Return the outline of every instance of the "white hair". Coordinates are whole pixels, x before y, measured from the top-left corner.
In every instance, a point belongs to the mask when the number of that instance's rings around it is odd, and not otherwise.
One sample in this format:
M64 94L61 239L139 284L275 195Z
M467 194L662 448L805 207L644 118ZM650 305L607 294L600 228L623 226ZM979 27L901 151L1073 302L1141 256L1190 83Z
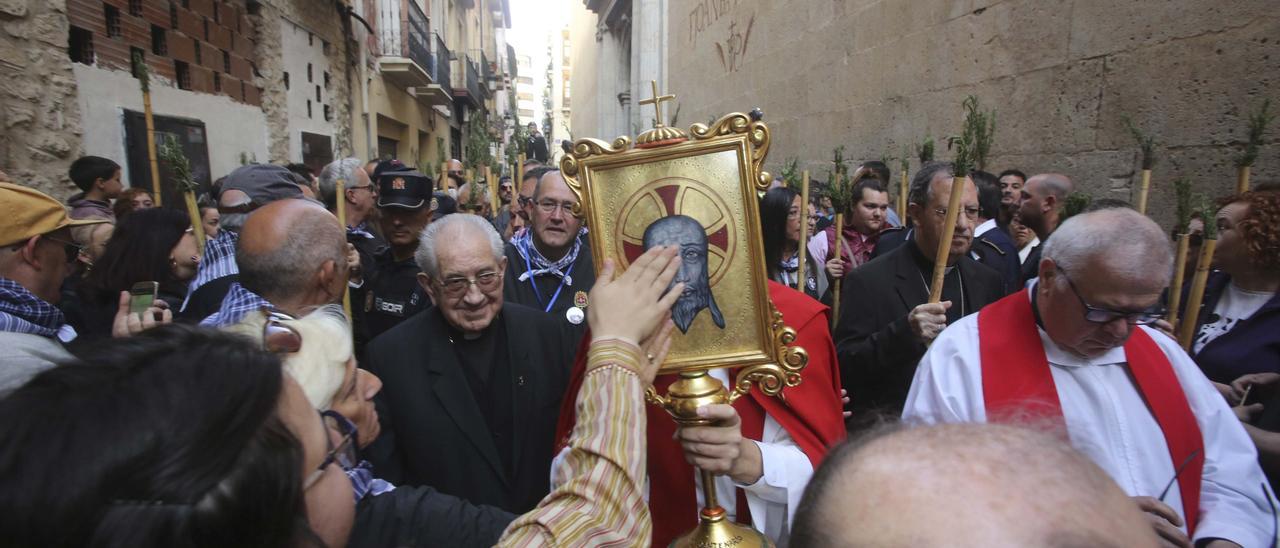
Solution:
M340 305L325 305L298 319L281 319L280 323L297 332L303 343L298 351L283 357L283 367L303 390L309 401L315 409L324 410L330 409L346 376L348 362L353 356L352 330ZM257 341L262 341L263 329L266 319L265 315L256 313L247 315L242 322L225 328L229 331L246 335Z
M493 226L485 219L477 215L461 214L451 214L433 222L424 229L419 238L419 246L415 254L415 261L419 268L431 278L438 278L440 274L440 267L437 249L437 239L443 238L448 242L468 241L461 235L477 233L486 237L493 255L495 262L500 262L504 255L504 245L501 237Z
M322 169L318 179L319 197L326 208L332 209L336 207L336 184L338 180L344 180L348 189L353 185L357 176L356 170L363 170L364 163L360 158L350 157L337 160L328 164Z
M1042 258L1052 260L1071 274L1082 272L1094 259L1101 259L1098 264L1105 264L1109 274L1129 280L1156 279L1163 286L1170 282L1173 259L1171 245L1158 225L1150 219L1134 210L1126 208L1113 208L1074 215L1055 230L1044 244Z

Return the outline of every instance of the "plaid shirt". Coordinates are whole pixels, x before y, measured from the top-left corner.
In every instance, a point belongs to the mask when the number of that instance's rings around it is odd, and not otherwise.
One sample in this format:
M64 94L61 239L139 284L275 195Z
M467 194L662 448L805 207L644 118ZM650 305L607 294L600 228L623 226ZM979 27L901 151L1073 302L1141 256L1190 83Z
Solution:
M211 281L238 273L238 266L235 260L235 251L238 238L238 234L229 230L220 230L217 236L206 243L205 250L196 275L190 283L186 297L180 310L185 311L190 297L200 287Z
M230 287L227 294L221 303L219 311L212 314L200 322L200 326L215 327L221 327L237 323L249 314L264 309L270 309L274 308L271 304L260 296L246 289L240 283L235 282Z
M33 334L51 338L56 337L65 322L64 315L57 307L38 297L17 282L0 276L0 332L11 332Z

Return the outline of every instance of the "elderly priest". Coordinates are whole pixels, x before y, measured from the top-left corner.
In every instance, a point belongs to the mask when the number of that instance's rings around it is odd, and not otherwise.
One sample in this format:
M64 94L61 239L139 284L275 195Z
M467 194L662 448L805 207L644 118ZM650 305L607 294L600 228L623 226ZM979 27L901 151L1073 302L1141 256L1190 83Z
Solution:
M369 343L365 367L383 380L383 388L376 400L382 433L370 447L370 460L385 478L398 484L428 485L476 504L494 505L514 513L528 512L549 492L549 475L558 409L573 359L576 341L568 331L568 324L540 311L503 300L502 287L506 261L500 236L488 222L477 215L450 215L430 224L423 233L415 259L423 271L417 277L434 305L400 323Z
M1110 209L1079 215L1064 223L1046 242L1039 265L1039 282L951 325L938 337L920 363L904 410L904 418L935 422L1027 422L1061 432L1115 480L1149 515L1157 533L1170 544L1206 546L1268 546L1274 542L1274 498L1256 461L1257 453L1231 409L1181 348L1169 337L1145 326L1160 318L1160 297L1170 278L1172 259L1167 239L1154 222L1130 209Z

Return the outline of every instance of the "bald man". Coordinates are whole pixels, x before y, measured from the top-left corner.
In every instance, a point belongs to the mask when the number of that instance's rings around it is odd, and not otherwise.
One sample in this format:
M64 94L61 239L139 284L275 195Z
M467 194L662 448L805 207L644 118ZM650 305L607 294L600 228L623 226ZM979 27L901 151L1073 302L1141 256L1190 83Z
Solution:
M1022 421L1031 416L1065 429L1073 445L1109 474L1127 494L1143 501L1158 535L1174 546L1264 546L1273 543L1275 502L1257 462L1257 452L1232 410L1188 355L1169 337L1147 326L1162 318L1161 296L1170 281L1173 259L1168 238L1155 222L1133 210L1120 207L1079 214L1064 222L1045 242L1036 282L949 326L935 340L919 364L904 409L904 418L939 423Z
M833 450L815 474L796 513L790 546L794 548L849 546L1031 546L1158 547L1157 539L1138 507L1099 467L1064 443L1046 434L1011 426L970 424L881 429Z
M490 218L490 211L491 205L487 187L471 183L465 183L459 188L457 200L458 206L458 211L465 213L476 214L486 218Z
M451 159L448 163L448 168L447 177L444 182L444 190L451 191L457 192L462 185L466 183L464 167L461 161L457 159Z
M1031 229L1041 242L1045 242L1061 222L1062 211L1066 198L1073 190L1073 183L1066 175L1050 173L1036 175L1027 180L1021 191L1018 211L1016 216L1021 223ZM1036 246L1022 265L1022 281L1025 282L1036 276L1040 257L1040 246Z
M236 262L239 268L239 281L232 284L218 311L202 320L200 325L221 326L237 323L248 314L266 308L296 317L304 315L315 307L340 301L349 278L348 251L344 230L334 215L315 202L300 200L282 200L267 204L250 215L242 228L236 252Z

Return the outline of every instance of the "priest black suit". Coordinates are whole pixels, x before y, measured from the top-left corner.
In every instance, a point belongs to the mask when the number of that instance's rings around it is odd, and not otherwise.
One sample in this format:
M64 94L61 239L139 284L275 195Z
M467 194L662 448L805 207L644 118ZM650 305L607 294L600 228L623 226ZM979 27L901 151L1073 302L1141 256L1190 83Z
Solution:
M382 433L368 449L366 457L374 464L375 475L397 484L426 485L477 504L493 505L518 514L532 509L549 491L549 475L559 403L567 384L577 342L563 321L519 304L507 303L486 332L496 331L495 339L460 354L453 341L465 343L434 306L422 311L370 342L364 367L380 377L384 385L376 400ZM474 355L489 353L495 365L488 371L487 390L477 391L475 378Z
M874 410L896 415L901 413L917 366L927 348L917 340L907 320L910 311L928 300L928 285L932 272L932 259L924 256L912 238L884 255L860 266L846 275L843 282L839 321L833 333L841 372L841 380L849 395L855 423ZM966 254L960 258L945 280L942 299L954 302L948 312L948 324L1004 296L1002 278L996 271L975 261Z

